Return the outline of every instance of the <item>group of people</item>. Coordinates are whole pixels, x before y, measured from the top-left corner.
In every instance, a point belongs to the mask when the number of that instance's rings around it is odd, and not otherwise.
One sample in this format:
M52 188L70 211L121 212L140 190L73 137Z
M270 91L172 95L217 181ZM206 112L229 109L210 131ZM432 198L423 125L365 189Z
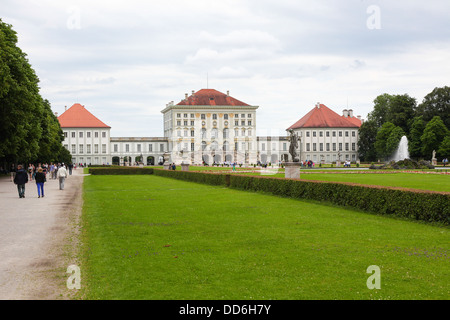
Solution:
M63 163L53 164L52 162L50 165L46 164L39 164L36 166L30 163L27 169L27 171L20 163L17 167L17 169L11 168L11 178L16 185L18 190L19 198L25 198L25 186L28 181L35 180L37 188L38 198L44 197L44 184L47 180L47 176L51 179L59 179L59 189L62 190L64 189L64 184L65 180L68 176L72 174L72 170L73 166L67 166Z

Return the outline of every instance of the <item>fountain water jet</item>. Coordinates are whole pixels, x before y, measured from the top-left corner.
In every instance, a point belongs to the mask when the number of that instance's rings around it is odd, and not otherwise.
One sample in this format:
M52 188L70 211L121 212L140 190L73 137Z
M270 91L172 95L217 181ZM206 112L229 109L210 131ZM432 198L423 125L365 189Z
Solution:
M408 142L408 140L406 136L402 136L402 137L397 148L397 149L390 160L393 161L401 161L399 160L409 159Z

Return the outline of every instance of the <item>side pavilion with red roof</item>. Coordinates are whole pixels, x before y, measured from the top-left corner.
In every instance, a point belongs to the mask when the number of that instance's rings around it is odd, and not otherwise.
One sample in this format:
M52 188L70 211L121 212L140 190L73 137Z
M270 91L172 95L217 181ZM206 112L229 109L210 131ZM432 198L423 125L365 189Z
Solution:
M301 161L311 160L315 163L332 163L338 160L343 161L358 161L358 150L357 146L358 138L358 130L362 123L361 116L354 117L352 110L344 109L343 115L338 114L323 104L317 103L313 109L286 130L292 129L297 133L300 138L299 148Z

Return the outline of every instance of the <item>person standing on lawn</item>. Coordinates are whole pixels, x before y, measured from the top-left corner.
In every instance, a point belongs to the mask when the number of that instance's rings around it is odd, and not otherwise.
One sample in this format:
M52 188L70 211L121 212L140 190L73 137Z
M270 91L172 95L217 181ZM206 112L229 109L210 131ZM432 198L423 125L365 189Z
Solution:
M35 176L35 179L38 191L38 198L42 197L40 196L44 197L44 184L46 180L46 177L44 173L42 168L39 168Z
M57 168L57 177L59 180L59 186L60 190L63 190L64 188L64 183L65 179L67 176L67 171L64 165L64 163L63 162L61 166L58 170Z
M21 198L25 198L25 185L28 181L28 175L26 171L24 170L22 165L18 165L17 170L17 171L14 178L14 182L17 186L20 199Z

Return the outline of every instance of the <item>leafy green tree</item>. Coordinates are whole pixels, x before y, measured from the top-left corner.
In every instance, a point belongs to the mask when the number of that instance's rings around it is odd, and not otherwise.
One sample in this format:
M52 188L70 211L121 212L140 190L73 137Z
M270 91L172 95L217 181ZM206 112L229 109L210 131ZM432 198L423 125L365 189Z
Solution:
M411 158L416 159L423 158L422 149L422 144L421 137L425 128L425 121L424 121L422 116L418 116L413 119L412 124L410 128L410 132L408 138L408 147L410 155Z
M442 142L437 152L438 156L442 158L449 158L450 156L450 135L447 135Z
M387 120L391 101L393 97L393 96L386 93L376 97L373 102L374 102L374 106L373 111L368 114L368 121L372 121L379 129Z
M415 115L416 111L416 99L411 97L406 94L401 95L394 95L390 101L389 112L387 116L387 121L391 122L395 125L401 128L405 133L409 133L410 129L411 122Z
M365 162L376 161L377 157L376 151L374 145L376 140L377 132L377 127L375 121L368 120L364 122L359 129L358 149L359 157L360 160Z
M29 62L25 53L17 46L18 38L11 25L4 23L0 18L0 142L0 159L5 163L26 163L34 161L44 162L49 161L56 161L57 155L68 156L62 149L62 132L60 125L47 100L43 100L39 92L39 80Z
M448 130L441 118L438 116L434 116L427 124L421 137L422 145L422 152L425 156L425 158L431 157L433 151L439 152L438 151L444 139L448 134Z
M418 116L423 116L424 121L428 122L435 116L440 116L446 127L450 130L450 87L446 86L440 88L436 87L433 91L425 96L422 102L418 106L416 112Z
M377 156L378 157L382 159L386 159L390 154L387 149L386 145L389 137L392 131L394 130L395 126L393 123L389 122L385 122L378 130L377 132L375 144L374 144Z
M397 149L399 145L399 143L401 139L405 134L405 133L401 127L397 126L391 131L386 141L386 154L389 156L393 154Z

